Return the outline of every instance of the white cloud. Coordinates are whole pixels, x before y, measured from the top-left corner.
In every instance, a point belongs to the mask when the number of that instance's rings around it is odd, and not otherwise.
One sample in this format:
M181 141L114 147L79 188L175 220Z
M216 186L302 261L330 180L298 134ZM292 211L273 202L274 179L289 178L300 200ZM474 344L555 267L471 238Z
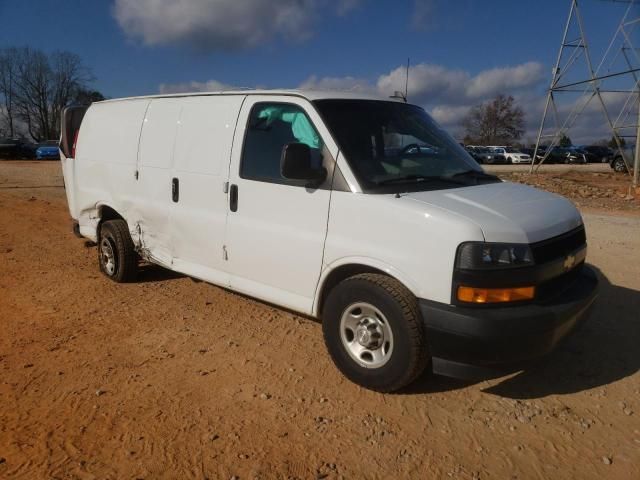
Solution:
M210 92L232 90L239 88L231 85L220 82L216 80L210 80L205 82L201 82L195 81L178 83L168 84L160 84L159 89L159 93L164 94L182 93L191 92Z
M365 79L348 76L346 77L326 77L318 78L317 76L313 75L300 84L298 88L312 90L330 90L347 91L370 92L374 92L375 88Z
M497 68L481 71L473 77L469 72L459 69L452 69L439 65L422 63L409 67L408 95L412 103L430 106L437 105L467 106L492 97L499 93L513 94L537 89L544 79L543 66L537 62L528 62L520 65ZM357 77L323 77L311 76L299 87L306 88L367 91L377 93L385 97L392 95L394 91L404 91L406 79L406 66L400 66L380 76L373 82Z
M467 86L467 96L473 98L480 98L494 95L501 92L508 91L512 91L537 85L545 78L545 73L542 64L535 62L528 62L521 65L510 67L495 68L484 71L471 79Z
M469 74L461 70L453 70L442 66L429 64L420 64L410 67L409 71L408 94L413 103L433 103L438 100L446 100L458 98L464 94L465 85L469 82ZM387 74L381 75L377 81L377 88L380 93L386 96L391 95L395 90L404 91L406 79L406 67L400 66Z
M357 7L361 0L156 0L115 0L114 15L121 28L132 38L141 40L147 45L185 44L200 50L230 50L257 47L276 38L302 40L312 35L315 20L327 6L332 13L343 15Z
M460 124L462 120L468 112L471 106L460 106L438 105L431 109L430 113L437 122L444 126L456 126Z
M450 69L440 65L420 64L411 67L409 82L409 102L423 106L441 124L454 134L460 133L461 120L473 105L490 100L500 93L514 96L517 104L524 109L526 122L524 141L535 141L545 102L545 83L547 79L542 64L535 62L528 62L518 65L485 70L473 75L461 69ZM303 89L353 91L376 94L384 98L388 97L396 90L404 90L406 67L401 66L371 79L348 76L340 77L326 77L310 76L297 87ZM568 134L576 144L607 138L611 136L597 99L593 99ZM174 84L164 84L160 86L161 93L226 90L234 87L215 80L204 82L189 82ZM612 117L616 117L626 99L626 94L602 94ZM558 111L562 122L578 99L574 97L558 97ZM552 126L552 117L548 118L548 125Z

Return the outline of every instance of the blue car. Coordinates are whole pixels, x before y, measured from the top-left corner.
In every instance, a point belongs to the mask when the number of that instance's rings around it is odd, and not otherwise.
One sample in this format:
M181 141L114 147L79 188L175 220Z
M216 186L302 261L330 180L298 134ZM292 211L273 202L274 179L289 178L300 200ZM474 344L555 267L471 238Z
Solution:
M59 150L58 141L52 140L40 144L36 150L36 159L40 160L47 159L52 159L57 160L60 158L59 154Z

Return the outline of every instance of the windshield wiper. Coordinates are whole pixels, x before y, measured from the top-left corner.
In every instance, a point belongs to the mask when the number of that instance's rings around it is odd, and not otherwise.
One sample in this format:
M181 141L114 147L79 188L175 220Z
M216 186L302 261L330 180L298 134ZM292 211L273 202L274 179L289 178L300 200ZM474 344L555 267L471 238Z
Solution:
M411 174L412 175L401 176L383 180L376 182L377 187L378 186L388 185L396 183L415 183L431 181L440 181L462 185L468 185L464 182L461 182L450 177L434 176L425 176L421 175Z
M449 176L429 176L413 174L382 180L376 183L377 186L381 186L400 183L438 182L445 182L458 185L469 186L469 182L464 180L463 177L474 179L477 185L479 179L484 179L494 181L499 181L499 177L476 170L466 170Z
M469 177L477 179L482 179L493 180L497 181L500 179L494 175L488 174L482 171L474 170L470 169L454 174L446 178L450 178Z

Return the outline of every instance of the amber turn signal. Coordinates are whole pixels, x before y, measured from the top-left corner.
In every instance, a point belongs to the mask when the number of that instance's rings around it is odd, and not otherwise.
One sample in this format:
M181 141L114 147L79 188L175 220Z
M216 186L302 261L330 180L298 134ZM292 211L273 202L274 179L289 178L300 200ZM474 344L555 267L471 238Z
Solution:
M480 288L460 286L457 292L457 297L459 301L471 303L488 303L509 302L527 300L533 299L535 294L535 287L499 288Z

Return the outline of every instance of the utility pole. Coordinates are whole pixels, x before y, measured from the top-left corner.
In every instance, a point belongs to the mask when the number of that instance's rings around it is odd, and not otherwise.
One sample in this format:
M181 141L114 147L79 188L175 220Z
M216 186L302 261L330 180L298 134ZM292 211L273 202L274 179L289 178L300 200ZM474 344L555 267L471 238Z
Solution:
M595 69L592 62L582 17L579 6L579 0L570 0L569 14L565 23L560 48L556 62L552 72L552 77L537 138L533 159L530 168L530 174L544 162L562 134L570 129L592 100L597 99L607 125L612 133L614 140L628 170L631 171L631 160L622 147L621 133L617 132L631 126L618 126L613 122L603 96L604 93L628 93L631 99L635 95L634 88L624 90L603 88L602 82L615 77L620 81L623 77L632 75L638 89L637 74L640 70L637 62L633 64L627 56L626 51L632 51L639 62L638 48L634 44L635 37L626 30L632 30L639 24L638 7L640 0L627 0L619 2L628 5L615 33L599 65ZM559 120L559 112L556 101L560 93L579 93L580 97L562 123ZM621 50L627 64L626 68L611 70L611 66L605 73L600 71L613 48L622 41ZM582 56L589 75L581 78L568 80L568 73ZM550 138L550 144L536 167L537 158L543 138ZM545 128L549 116L554 120L555 127L552 134L545 134ZM577 38L569 34L571 25L577 26ZM636 172L633 182L636 186L638 181ZM636 148L635 163L639 162ZM621 111L619 118L625 113ZM612 55L614 61L617 57Z
M634 163L633 182L633 188L637 190L640 172L640 85L638 91L638 119L636 129L636 139L635 150Z

